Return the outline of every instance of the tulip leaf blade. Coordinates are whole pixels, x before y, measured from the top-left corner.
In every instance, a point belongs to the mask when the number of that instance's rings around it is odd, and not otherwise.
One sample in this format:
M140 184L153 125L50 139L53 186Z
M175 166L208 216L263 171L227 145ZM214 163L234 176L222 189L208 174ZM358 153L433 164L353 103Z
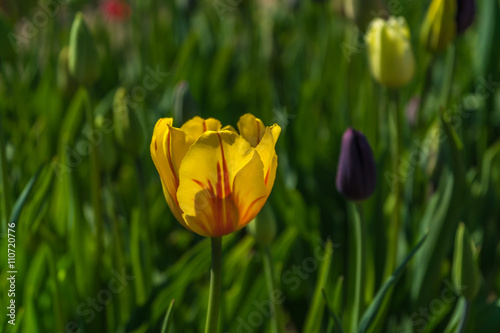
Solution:
M330 273L332 259L333 253L333 245L332 241L328 238L326 245L319 272L315 289L314 294L309 311L307 315L303 331L312 333L316 332L320 332L323 317L324 309L324 304L321 298L324 297L324 289L327 285L328 277Z
M377 293L373 301L363 315L359 324L358 333L363 333L367 332L371 325L374 321L388 293L396 283L409 262L424 243L428 235L425 235L407 256L400 265L389 278L382 286Z
M34 186L43 167L43 163L38 169L34 176L30 180L27 184L18 198L15 203L9 220L9 224L17 224L23 208L26 203L29 196Z
M171 323L171 319L173 307L175 302L175 300L172 300L170 303L163 322L161 333L167 333Z

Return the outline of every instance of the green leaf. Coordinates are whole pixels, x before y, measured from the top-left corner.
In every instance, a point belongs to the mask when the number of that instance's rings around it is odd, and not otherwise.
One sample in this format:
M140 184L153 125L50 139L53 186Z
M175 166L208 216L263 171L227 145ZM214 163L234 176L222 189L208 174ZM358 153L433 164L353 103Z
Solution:
M423 244L427 237L427 235L425 235L400 265L389 278L382 286L377 293L373 301L363 315L359 325L358 332L361 333L367 332L370 327L372 323L375 319L383 303L386 296L400 277L405 268L408 263Z
M170 325L171 324L171 320L170 320L175 300L172 300L166 313L163 323L161 333L167 333Z
M466 305L466 301L464 297L460 297L460 298L456 306L451 318L448 323L447 327L445 329L444 333L453 333L457 332L458 327L464 313L464 308Z
M323 255L321 266L319 271L318 278L315 289L314 294L308 314L307 314L304 327L303 332L308 332L312 333L316 332L320 332L324 311L324 303L322 299L322 292L327 286L328 277L330 272L331 265L333 253L333 246L332 242L329 238L326 243L324 257Z
M13 208L9 221L9 225L10 224L12 223L17 224L18 221L23 208L27 200L29 195L33 188L40 173L42 169L43 165L39 167L39 168L35 174L30 180L23 190L23 191L16 201Z
M425 303L429 301L434 290L432 287L436 284L436 278L441 270L441 261L451 244L451 240L449 235L453 233L459 221L452 220L448 213L451 210L457 214L459 210L451 205L452 197L455 189L453 175L445 168L440 180L439 188L430 201L421 222L421 234L429 233L428 239L422 250L417 255L415 260L416 264L413 274L414 277L411 292L411 296L414 301L419 301Z
M344 332L341 320L332 309L329 304L328 301L328 299L324 290L325 289L322 289L322 293L326 306L328 312L331 317L334 321L335 329L336 327L337 332L343 333ZM339 279L339 282L337 286L342 285L342 283L343 279Z

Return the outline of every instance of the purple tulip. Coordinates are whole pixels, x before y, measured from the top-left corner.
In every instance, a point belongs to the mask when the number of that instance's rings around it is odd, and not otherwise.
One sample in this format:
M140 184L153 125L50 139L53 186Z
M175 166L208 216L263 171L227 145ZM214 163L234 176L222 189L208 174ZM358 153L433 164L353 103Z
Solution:
M376 168L372 150L364 134L352 128L348 128L343 135L341 150L336 179L336 186L338 191L348 199L354 201L361 201L366 199L374 193L376 182Z
M457 29L457 33L462 33L472 24L474 19L476 6L475 5L475 0L457 0L457 13L456 17Z

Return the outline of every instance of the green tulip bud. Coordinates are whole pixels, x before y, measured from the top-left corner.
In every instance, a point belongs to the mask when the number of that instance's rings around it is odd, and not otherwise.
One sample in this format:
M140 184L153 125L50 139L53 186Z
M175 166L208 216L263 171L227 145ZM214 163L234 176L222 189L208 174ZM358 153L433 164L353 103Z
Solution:
M460 223L457 229L456 235L452 269L452 276L453 282L457 290L460 290L463 296L470 302L478 293L480 285L480 273L476 261L477 250L470 236L463 223Z
M98 78L100 74L100 62L97 47L95 41L84 20L83 15L80 11L76 15L71 28L69 50L69 70L72 76L80 83L89 85L95 82Z
M444 51L449 44L454 40L457 29L456 25L457 7L456 0L433 0L429 8L424 22L422 26L421 39L422 44L432 53L438 53Z
M415 71L415 61L410 41L410 31L404 17L391 17L386 21L380 18L375 18L370 24L365 39L367 44L369 61L372 75L376 81L390 88L396 89L405 85L412 79Z
M99 159L101 166L104 171L111 172L115 166L117 161L117 153L115 148L113 134L111 130L112 123L110 119L108 119L102 115L98 115L95 119L95 128L98 133L102 134L102 142L97 145Z
M259 213L253 221L247 225L247 231L256 238L257 243L263 246L270 246L276 235L277 231L276 221L274 214L270 205L266 204Z
M174 92L174 119L181 124L182 124L200 114L196 102L192 96L189 89L189 84L185 81L180 81L176 86Z
M127 92L125 88L119 88L115 94L113 104L113 120L116 140L122 147L134 156L138 156L143 149L144 143L144 134L138 116L135 111L129 108Z

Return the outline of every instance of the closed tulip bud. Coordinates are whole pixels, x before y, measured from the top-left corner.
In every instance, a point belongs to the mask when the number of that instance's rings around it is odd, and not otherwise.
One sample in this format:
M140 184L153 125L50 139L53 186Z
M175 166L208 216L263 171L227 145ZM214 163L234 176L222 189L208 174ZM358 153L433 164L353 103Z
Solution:
M69 70L72 76L80 83L89 85L95 82L98 78L100 74L100 62L97 47L94 39L83 18L83 14L79 12L76 15L71 28L69 50Z
M263 246L270 246L275 237L277 230L275 217L271 207L268 203L262 209L252 222L246 226L248 232L253 235L257 242L258 243Z
M348 199L354 201L361 201L366 199L372 195L375 189L376 183L376 168L372 150L365 136L360 131L350 128L345 131L342 139L341 152L337 170L336 181L337 190Z
M470 236L463 223L460 223L456 233L454 254L453 258L452 275L454 285L469 302L477 295L480 285L480 273L476 261L477 250Z
M144 143L144 134L138 117L135 111L129 108L127 92L125 88L119 88L115 94L113 104L113 120L116 140L122 147L134 156L138 156L142 151Z
M475 14L476 9L475 0L457 0L457 13L456 17L457 29L457 33L463 33L473 22Z
M396 89L405 85L413 78L415 67L415 61L410 41L410 32L407 23L403 17L391 17L386 21L380 18L374 19L370 24L365 38L368 49L368 56L372 75L376 81L390 88Z
M114 168L116 164L117 160L117 154L114 143L112 132L110 128L112 124L111 120L108 119L102 115L98 115L95 119L95 127L97 135L102 135L102 142L97 145L99 159L101 166L104 171L111 172Z
M181 124L192 118L200 114L199 112L197 104L190 92L189 85L186 81L181 81L176 85L174 93L174 118L177 119Z
M421 40L424 46L432 53L438 53L444 51L449 44L454 40L457 30L456 26L457 4L457 0L433 0L429 8L424 22L422 27L421 36Z

